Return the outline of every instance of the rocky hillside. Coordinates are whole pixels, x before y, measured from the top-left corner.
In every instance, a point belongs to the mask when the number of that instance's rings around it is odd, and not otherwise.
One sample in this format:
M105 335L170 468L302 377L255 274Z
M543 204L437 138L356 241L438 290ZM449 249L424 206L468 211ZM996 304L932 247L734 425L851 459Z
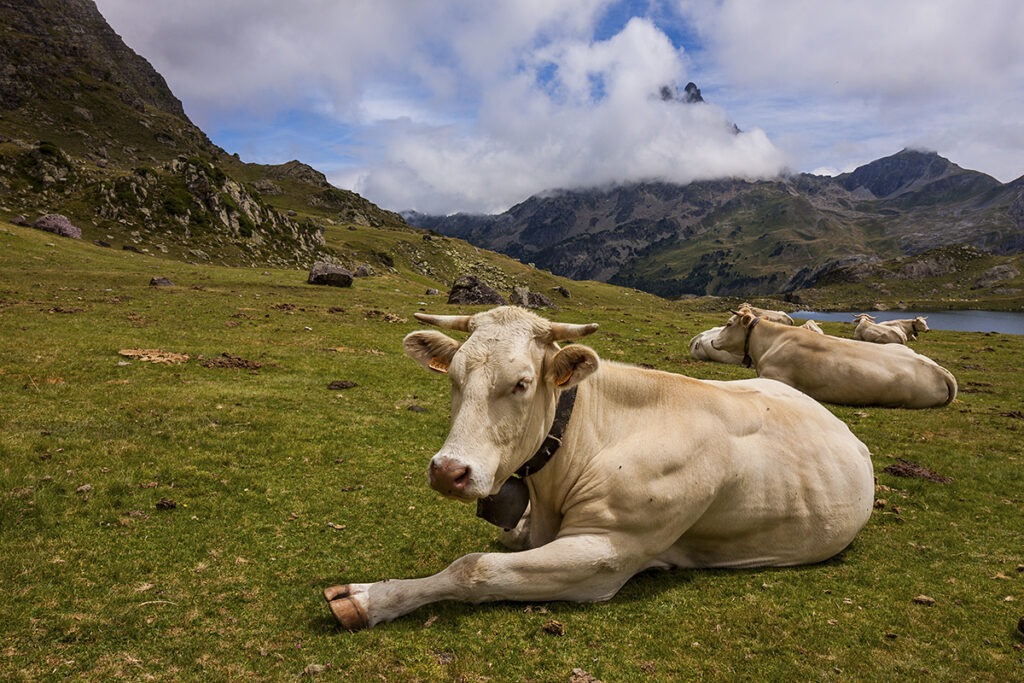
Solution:
M32 224L41 214L62 213L81 229L84 240L194 260L251 265L307 266L315 258L342 259L326 247L323 234L326 225L351 223L375 226L405 226L399 215L381 210L356 194L331 187L321 173L297 161L277 166L246 164L217 147L190 120L160 74L142 57L133 52L108 25L91 0L0 0L0 218Z
M1024 250L1024 178L1005 185L987 175L961 168L934 153L906 150L834 178L804 174L771 181L724 180L696 182L684 186L660 183L644 183L601 189L554 192L530 198L497 216L405 216L411 224L461 238L575 279L595 279L629 286L667 296L712 294L721 295L778 294L815 286L830 273L856 263L870 264L952 245L966 245L989 254L1016 254Z
M438 240L410 228L401 215L381 209L356 194L331 186L323 174L297 160L274 166L247 163L214 145L191 121L161 75L110 28L91 0L0 0L0 219L29 224L56 213L69 219L45 219L93 243L201 262L305 268L317 258L374 268L404 263L424 277L453 276L464 259L462 242ZM927 276L942 277L947 263L973 264L971 274L933 286L940 292L984 281L1010 298L1021 268L999 262L1000 255L1024 252L1024 178L1005 185L983 174L963 169L936 155L906 150L836 178L801 175L769 181L718 180L681 186L659 183L549 193L530 198L499 216L408 217L417 226L466 240L571 278L602 280L672 297L689 294L750 295L781 294L808 301L808 293L881 279L908 284ZM703 100L692 82L683 90L664 88L661 97L691 103Z

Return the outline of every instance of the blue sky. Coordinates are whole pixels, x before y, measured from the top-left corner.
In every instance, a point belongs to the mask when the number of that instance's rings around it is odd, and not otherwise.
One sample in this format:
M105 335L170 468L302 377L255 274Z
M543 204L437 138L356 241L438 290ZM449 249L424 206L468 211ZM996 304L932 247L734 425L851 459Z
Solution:
M1007 182L1024 175L1024 7L1018 0L559 0L210 0L96 0L100 10L125 41L160 70L192 119L220 146L250 162L277 163L298 159L324 172L334 185L354 190L385 208L436 213L501 211L531 195L554 189L656 179L680 182L727 176L766 178L785 172L839 173L907 147L936 151L954 162ZM661 85L682 88L690 80L699 86L707 105L689 106L656 97Z

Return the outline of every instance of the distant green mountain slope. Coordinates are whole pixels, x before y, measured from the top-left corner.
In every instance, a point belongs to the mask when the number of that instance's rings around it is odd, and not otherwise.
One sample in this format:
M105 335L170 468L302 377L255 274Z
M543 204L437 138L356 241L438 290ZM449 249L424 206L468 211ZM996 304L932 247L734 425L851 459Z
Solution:
M719 295L780 294L816 285L811 275L824 276L832 265L854 261L872 262L921 253L948 245L967 245L992 254L1014 254L1024 251L1024 178L1005 185L984 174L960 168L936 154L906 150L834 178L804 174L770 181L725 180L696 182L685 186L650 182L599 189L558 191L531 198L496 216L405 216L410 223L496 250L572 278L604 280L667 296L712 294Z

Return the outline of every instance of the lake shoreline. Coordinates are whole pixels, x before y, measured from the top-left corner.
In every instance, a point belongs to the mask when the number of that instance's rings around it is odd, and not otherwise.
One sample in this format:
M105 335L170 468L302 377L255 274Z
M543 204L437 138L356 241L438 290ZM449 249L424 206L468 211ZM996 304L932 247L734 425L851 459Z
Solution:
M789 313L793 318L802 320L813 319L819 322L845 322L853 324L853 315L860 313L868 313L880 322L889 320L913 318L917 316L926 317L929 327L935 330L945 330L1024 335L1024 313L963 309L947 310L936 311L914 310L898 310L878 311L870 310L848 311L822 311L800 310Z

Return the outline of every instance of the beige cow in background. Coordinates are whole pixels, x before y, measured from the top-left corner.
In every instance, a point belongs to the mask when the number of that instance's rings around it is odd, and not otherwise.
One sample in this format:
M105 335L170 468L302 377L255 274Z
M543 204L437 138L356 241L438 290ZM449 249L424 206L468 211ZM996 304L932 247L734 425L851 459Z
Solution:
M743 356L732 353L728 351L714 348L711 343L725 326L717 326L696 334L690 341L688 345L690 356L697 360L704 360L739 365L743 363ZM798 327L820 334L826 334L815 320L808 320Z
M863 313L853 316L857 323L853 337L856 340L880 344L906 344L907 336L900 326L888 326L877 323L871 315Z
M938 407L949 404L957 395L957 381L951 373L931 359L900 344L872 344L826 335L809 334L804 330L758 318L749 309L741 308L729 320L712 344L714 348L749 357L759 376L776 379L796 388L821 401L845 405L920 408Z
M897 327L903 331L908 341L912 339L915 341L920 333L931 331L926 320L926 316L917 316L912 319L898 319L878 322L879 325L891 327Z

